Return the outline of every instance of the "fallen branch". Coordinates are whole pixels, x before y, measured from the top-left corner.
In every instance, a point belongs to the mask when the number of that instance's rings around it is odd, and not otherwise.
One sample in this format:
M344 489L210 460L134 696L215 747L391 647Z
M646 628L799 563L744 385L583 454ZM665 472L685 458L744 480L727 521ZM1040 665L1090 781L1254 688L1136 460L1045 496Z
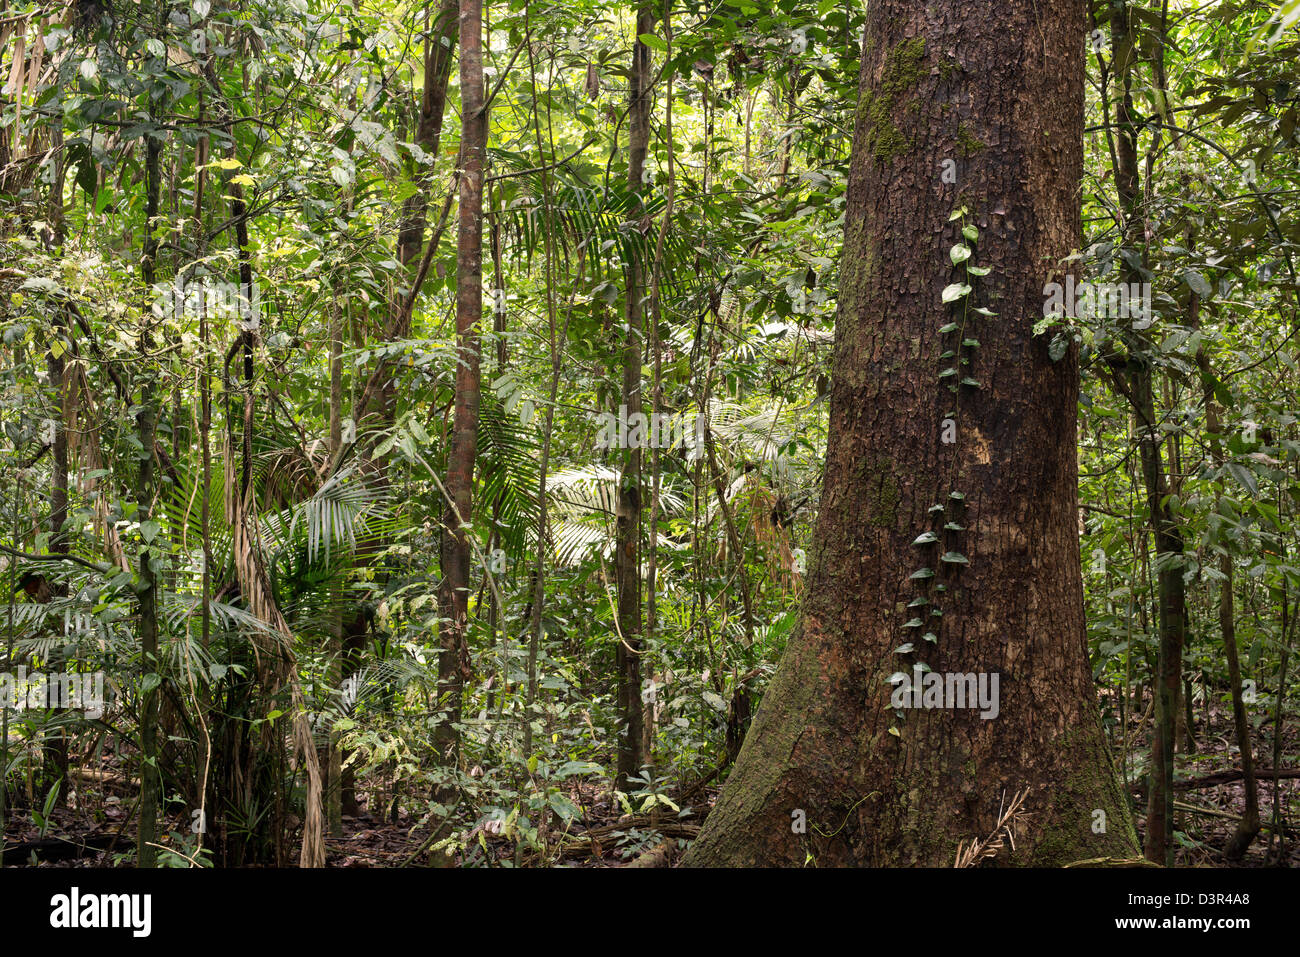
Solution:
M129 778L119 771L83 768L71 768L68 772L69 777L100 783L114 783L121 784L138 789L140 785L139 779L133 777Z
M1234 823L1238 823L1242 820L1238 815L1219 809L1205 807L1191 803L1175 801L1174 806L1175 810L1202 816L1218 818ZM1294 835L1295 829L1288 824L1282 823L1280 830L1288 836ZM1262 822L1260 826L1262 830L1272 830L1272 822Z
M1244 779L1244 773L1239 767L1209 774L1201 777L1175 780L1174 785L1175 790L1184 790L1206 788L1234 782ZM1254 768L1255 779L1262 781L1266 778L1295 779L1300 777L1300 768L1277 769L1269 768ZM1146 781L1138 781L1130 785L1130 790L1139 796L1146 793Z
M44 862L79 859L90 854L97 855L112 845L115 840L115 835L109 834L87 836L78 840L55 837L46 838L35 841L5 846L2 855L8 860L12 854L14 860L26 864L31 854L35 853L39 861Z
M668 867L670 862L670 856L676 845L675 839L665 839L653 848L644 852L625 866L631 868L661 868Z
M1100 857L1081 860L1065 864L1063 868L1160 868L1160 865L1141 857L1127 858Z

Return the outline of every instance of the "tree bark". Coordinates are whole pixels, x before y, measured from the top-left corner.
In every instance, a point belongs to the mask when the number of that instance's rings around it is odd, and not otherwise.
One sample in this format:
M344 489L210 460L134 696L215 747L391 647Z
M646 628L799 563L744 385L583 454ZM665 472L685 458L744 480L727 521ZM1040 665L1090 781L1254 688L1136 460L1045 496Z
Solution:
M1158 653L1154 688L1156 720L1151 749L1151 780L1144 846L1145 857L1154 862L1173 865L1174 790L1173 785L1174 756L1186 614L1182 531L1167 500L1168 488L1154 403L1154 369L1144 352L1150 347L1139 333L1126 337L1127 359L1121 366L1112 362L1112 373L1135 414L1138 451L1156 552ZM1119 87L1115 110L1115 178L1125 245L1143 261L1137 134L1131 93L1136 52L1130 37L1128 5L1122 0L1110 8L1112 64ZM1143 282L1142 270L1129 258L1121 270L1122 284L1130 290Z
M457 45L458 23L458 0L440 0L432 23L428 24L423 63L423 86L413 142L425 154L426 162L408 166L416 192L403 203L397 234L396 255L409 286L396 288L390 297L382 334L383 341L406 338L410 333L410 321L420 279L419 259L424 243L436 159L439 149L453 55ZM397 417L396 386L397 362L385 357L376 371L377 385L365 391L353 414L357 429L374 427L376 436L362 445L365 472L374 476L374 488L380 496L390 488L385 463L375 461L373 451L384 431L391 429ZM346 677L359 670L366 642L367 623L364 614L351 614L343 631L340 673ZM339 815L357 816L360 812L355 783L355 767L350 765L340 768L338 786ZM376 537L359 543L357 560L369 563L382 549L384 543ZM341 440L332 452L332 461L340 463L345 449ZM340 765L347 762L347 754L339 753Z
M959 843L988 837L1013 794L1028 789L1014 843L998 855L1001 862L1046 865L1136 853L1136 839L1102 732L1087 654L1077 524L1077 348L1055 363L1031 328L1044 309L1044 285L1079 242L1082 157L1084 5L1068 0L1045 17L1028 0L914 3L882 0L869 6L848 199L824 486L800 625L793 634L724 790L684 863L688 865L952 865ZM974 260L993 271L973 281L972 302L998 315L966 318L959 334L980 340L963 374L981 382L952 394L939 374L955 339L941 330L954 316L939 294L955 277L948 250L961 236L948 214L964 204L980 231ZM892 708L890 677L919 661L940 673L982 673L999 679L998 715L986 721L975 708ZM926 619L936 640L899 654L917 608L944 612ZM942 180L945 159L958 160L956 185ZM957 442L943 444L943 418L957 423ZM939 536L934 545L913 544L927 530ZM964 555L969 564L940 561L940 553ZM928 566L934 578L910 577Z
M451 768L457 762L459 737L455 724L459 723L464 682L471 676L467 640L470 555L469 541L480 400L480 346L479 323L482 312L482 216L483 176L487 136L487 119L483 78L482 0L461 0L459 10L462 139L459 193L456 313L458 348L452 433L448 455L446 491L449 498L441 541L442 579L439 591L441 625L440 690L447 713L435 736L436 746Z
M642 451L636 446L628 448L621 475L616 517L616 571L618 630L616 656L618 710L622 720L619 736L616 787L627 791L629 779L639 774L644 760L643 749L641 683L642 621L640 559ZM626 328L623 355L621 401L629 421L642 412L641 377L643 342L644 265L634 250L626 268L625 310ZM650 91L650 47L637 39L634 43L629 88L628 186L635 196L641 192L649 141ZM637 8L636 29L637 37L654 32L654 12L648 2Z
M411 175L417 191L404 202L397 237L397 259L404 271L403 275L412 283L416 282L418 260L423 249L434 170L433 164L439 149L453 53L457 45L458 22L458 0L441 0L430 28L424 51L423 87L413 141L427 157L427 162L411 166ZM410 332L411 304L415 299L415 290L398 288L390 298L384 332L384 340L406 338ZM377 391L381 428L392 426L396 415L395 382L388 378ZM359 425L370 410L360 409L357 421ZM395 373L397 365L391 360L385 360Z
M140 725L140 744L142 757L140 811L137 846L137 863L142 869L156 866L157 815L161 786L157 744L158 686L142 694ZM153 347L147 319L156 273L158 246L154 231L159 202L161 141L156 134L146 136L146 187L145 238L141 265L144 290L143 322L140 339L140 351L147 357ZM142 528L149 522L154 489L154 457L156 418L154 385L150 371L146 368L137 421L141 449L137 489L138 519ZM159 673L158 650L157 589L153 550L145 546L140 552L138 595L139 625L143 669L145 677Z
M1239 749L1242 769L1244 807L1242 816L1224 848L1225 857L1231 861L1241 860L1260 831L1261 823L1251 730L1245 704L1239 653L1235 628L1234 561L1232 543L1226 535L1220 543L1219 569L1221 574L1218 615L1230 682L1235 735ZM1215 380L1208 351L1203 345L1197 352L1197 363L1201 373L1207 430L1210 440L1211 456L1221 469L1224 463L1222 410L1214 394L1212 384ZM1199 296L1192 292L1189 325L1199 329ZM1215 497L1222 496L1223 487L1221 479Z
M68 490L69 460L68 431L74 407L73 381L66 368L64 351L70 348L72 340L68 333L69 324L66 309L54 312L52 333L61 348L50 350L47 361L47 371L55 403L54 432L51 447L51 473L49 530L51 555L69 555L69 544L65 526L68 516ZM46 734L44 746L45 795L58 783L57 806L67 806L69 760L68 755L68 737L65 727ZM61 155L54 159L54 175L50 193L49 222L52 248L62 254L64 241L63 195L65 179L65 162ZM64 655L57 651L50 655L50 672L57 672L67 665ZM56 125L52 132L53 145L57 148L63 145L62 127ZM66 597L67 585L60 582L54 585L52 595ZM66 647L71 636L64 635Z
M342 371L342 315L337 305L332 312L330 324L329 365L330 386L329 403L329 449L332 457L339 456L342 445L342 425L341 416L343 396ZM345 756L339 745L338 734L332 730L327 744L325 797L326 828L331 838L343 837L343 815L344 811L342 773ZM333 694L338 694L343 682L343 649L344 629L343 584L341 577L331 585L330 631L328 641L328 682ZM355 794L354 781L349 781L349 813L355 813Z

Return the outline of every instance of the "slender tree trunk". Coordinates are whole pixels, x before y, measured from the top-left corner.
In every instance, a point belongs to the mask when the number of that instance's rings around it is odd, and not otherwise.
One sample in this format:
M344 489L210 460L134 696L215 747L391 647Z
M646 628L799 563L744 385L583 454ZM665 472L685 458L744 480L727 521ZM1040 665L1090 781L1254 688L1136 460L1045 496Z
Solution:
M734 580L738 583L741 595L744 636L743 662L747 675L752 665L752 651L755 634L753 609L744 558L744 548L726 498L726 481L717 461L715 445L710 432L706 431L705 442L707 467L712 477L732 559L735 564ZM731 699L728 705L727 729L725 739L726 762L733 763L738 756L751 720L752 704L745 677L737 676Z
M210 503L211 487L211 409L210 330L206 308L200 311L199 333L201 356L200 381L200 415L199 436L201 453L200 524L203 556L201 586L200 643L206 655L211 650L212 552ZM213 700L210 683L205 681L200 684L196 709L201 729L204 751L202 772L199 783L201 822L202 828L197 841L198 849L203 847L208 829L208 810L211 805L211 788L210 775L213 758L213 746L210 727ZM196 167L193 213L195 237L195 260L201 259L206 251L205 230L203 215L210 137L204 132L196 145L195 162ZM205 91L201 86L198 92L200 126L206 125Z
M562 334L557 325L554 234L547 228L544 236L545 258L545 285L550 373L548 400L544 412L538 479L538 530L529 601L529 640L527 656L523 740L525 761L532 756L534 710L538 693L538 662L542 637L546 558L549 531L547 486L554 429L554 412L562 370ZM533 121L539 158L548 155L542 136L542 121L535 96L533 102ZM549 221L553 198L550 170L542 168L543 200L546 208L545 221ZM530 83L537 90L538 78L534 51L530 42L528 51ZM493 250L499 289L503 283L500 259L499 233L494 238ZM498 325L504 322L504 310L498 310ZM504 352L498 352L499 366L504 365ZM498 349L503 349L505 340L499 339ZM548 152L555 153L553 141ZM527 6L524 15L530 17Z
M1243 775L1244 810L1235 830L1225 847L1225 858L1234 861L1241 859L1258 834L1261 824L1257 783L1254 767L1252 735L1245 705L1240 658L1235 628L1234 563L1231 543L1225 540L1220 543L1219 571L1221 575L1218 614L1220 627L1228 669L1235 731ZM1207 349L1203 346L1198 350L1197 359L1204 385L1203 395L1206 412L1206 430L1210 436L1211 455L1221 469L1224 463L1222 414L1211 384L1215 381ZM1190 297L1193 305L1189 323L1194 329L1199 327L1198 296L1193 292ZM1217 491L1222 494L1222 484Z
M68 555L69 548L65 527L68 516L68 429L73 411L73 384L67 371L64 353L71 348L66 310L60 309L54 313L53 334L60 347L48 353L47 371L56 406L51 457L50 516L49 520L50 552L54 555ZM66 807L68 786L68 741L65 729L61 727L46 736L44 747L46 794L58 784L57 804ZM49 215L53 249L62 254L64 235L63 200L65 165L61 151L54 159L54 176L51 188ZM66 666L64 656L57 652L51 655L49 671L56 672ZM62 126L56 125L53 136L53 146L57 150L63 146ZM66 597L66 585L59 583L53 587L53 595Z
M1025 793L1014 839L998 854L1001 861L1047 865L1136 853L1136 839L1102 732L1086 647L1077 522L1077 350L1054 363L1031 328L1044 309L1044 284L1081 240L1078 192L1082 171L1084 5L1068 0L1046 16L1030 1L919 4L882 0L868 7L859 107L851 166L824 485L800 625L791 639L717 805L684 861L691 865L952 865L960 844L988 838L1016 794ZM939 674L982 676L991 708L964 707L951 691L944 707L898 708L890 677L923 663ZM941 291L961 275L948 257L961 235L949 212L964 204L980 231L974 260L992 272L971 282L970 303L997 313L988 319L941 302ZM940 373L964 337L979 339L963 375L979 381L952 394ZM940 182L944 159L961 157L971 138L986 144L961 163L955 188ZM957 442L943 444L943 418L957 424Z
M334 308L330 324L329 366L330 384L329 413L330 457L338 457L342 446L342 317L340 309ZM343 834L343 809L342 764L345 757L338 743L338 735L331 731L327 749L325 794L327 831L331 837L340 838ZM343 646L344 624L343 587L337 580L331 588L328 682L333 694L338 695L343 681Z
M1225 849L1225 857L1232 861L1241 860L1259 832L1261 823L1250 727L1243 696L1242 678L1234 619L1233 574L1233 559L1229 553L1220 557L1220 571L1223 577L1220 587L1219 619L1231 683L1234 728L1239 748L1243 779L1245 805L1243 815Z
M7 601L5 639L4 649L6 662L13 662L15 634L15 596L20 589L18 565L11 561L7 569L6 582ZM11 472L12 482L5 490L12 505L8 532L15 547L20 540L20 517L22 513L22 486L15 473ZM0 775L0 866L4 865L5 856L3 835L7 832L9 803L9 781L7 775ZM9 768L10 745L9 730L11 707L0 707L0 768ZM0 150L4 144L4 137L0 135Z
M427 156L427 162L411 166L411 179L417 191L404 202L397 238L397 258L409 282L416 282L418 260L423 249L434 171L434 161L439 150L452 60L457 41L459 5L458 0L439 0L433 23L429 25L424 51L423 89L414 134L414 144ZM410 303L415 299L415 290L398 288L391 297L384 332L384 339L402 339L410 334ZM396 412L395 383L390 377L382 383L378 391L381 428L393 426Z
M483 79L482 0L461 0L459 10L462 140L459 191L456 318L458 347L452 433L448 455L446 491L449 498L441 541L442 579L439 594L441 616L440 689L447 712L434 741L450 768L454 768L458 759L459 736L456 726L460 719L463 688L471 673L467 641L472 497L480 398L480 322L482 311L482 217L483 177L487 136L487 120Z
M427 24L423 63L423 85L413 143L426 155L427 163L412 165L409 170L416 192L404 202L397 234L397 259L410 286L396 289L390 299L382 337L386 341L408 337L420 272L418 268L426 230L436 156L439 151L452 61L458 38L458 0L439 0L432 23ZM384 463L375 462L373 450L383 432L394 425L397 411L395 375L398 369L393 361L385 358L376 374L381 377L375 389L366 391L354 412L357 428L376 427L376 440L364 444L365 471L373 475L377 494L384 494L390 485ZM341 674L352 675L359 669L365 642L365 618L355 614L342 640ZM361 812L356 793L354 768L350 765L340 770L339 791L340 814L354 816ZM380 541L359 542L358 558L366 562L383 547ZM343 448L341 441L333 456L335 463L341 460ZM347 754L342 754L339 761L346 762Z
M1145 847L1148 860L1173 866L1174 790L1173 786L1174 750L1181 683L1182 652L1185 632L1185 588L1183 580L1183 537L1167 501L1168 490L1156 427L1150 362L1133 352L1128 363L1128 389L1136 404L1139 452L1156 552L1159 645L1155 682L1155 726L1152 741L1151 775Z
M1156 720L1152 742L1151 777L1144 849L1148 860L1173 865L1173 770L1186 614L1182 532L1167 500L1168 491L1154 401L1154 369L1143 351L1150 346L1139 332L1126 337L1127 359L1122 366L1112 363L1113 372L1136 417L1138 451L1156 552L1158 653L1154 691ZM1116 186L1123 223L1124 245L1142 260L1143 232L1136 130L1131 92L1136 53L1130 38L1128 5L1122 1L1111 6L1110 20L1112 63L1119 89L1115 106ZM1121 273L1124 287L1130 291L1144 282L1140 268L1127 259Z
M641 680L642 624L640 561L642 450L634 444L628 448L620 480L616 519L616 570L618 633L616 656L618 709L622 722L619 736L616 787L627 791L629 778L639 774L643 760ZM625 332L621 401L629 421L642 412L641 377L643 338L644 265L633 251L626 271ZM649 139L650 99L650 48L638 39L634 42L629 91L628 185L633 194L641 193ZM654 12L648 3L638 6L635 29L638 37L654 32Z
M293 634L284 619L274 595L262 551L253 482L253 434L255 426L255 371L254 349L260 329L260 314L256 309L246 202L242 186L232 178L224 183L228 192L230 217L234 227L240 298L250 311L240 317L242 330L226 356L223 378L230 389L230 363L242 355L242 409L238 453L235 444L235 412L229 404L227 414L226 509L232 530L231 547L241 596L253 613L271 626L267 631L254 633L259 658L258 675L273 694L287 686L292 717L292 741L305 785L299 867L318 868L325 866L323 788L322 774L299 675ZM225 131L228 157L235 158L234 115L210 60L202 69ZM275 794L276 858L280 863L287 810L287 795ZM262 724L257 747L279 747L270 723ZM240 471L236 481L233 466L237 458ZM225 800L238 800L238 795L226 795Z
M158 688L156 684L142 695L140 726L140 742L142 757L140 811L137 850L138 867L146 868L156 867L157 818L160 790L157 741ZM152 338L148 326L149 307L156 275L158 244L153 230L159 204L161 141L153 134L146 137L146 191L145 238L141 265L145 301L140 341L141 352L147 356L152 349ZM143 667L146 680L159 679L157 593L154 550L145 546L140 552L138 593L139 625ZM141 452L137 489L138 519L143 530L149 521L154 492L155 386L145 358L145 377L137 420Z
M1282 751L1284 736L1284 708L1293 623L1287 577L1283 574L1280 579L1281 599L1281 611L1280 628L1281 650L1277 691L1275 697L1272 757L1272 809L1270 835L1270 863L1279 864L1285 859L1286 837L1282 824L1282 793L1279 787L1279 776L1282 765ZM1279 535L1277 539L1280 558L1285 563L1287 550L1283 537ZM1285 521L1286 501L1279 492L1278 506L1280 518Z
M665 204L656 241L649 286L650 331L649 342L653 372L651 403L652 415L661 413L663 405L663 352L659 332L662 321L661 290L665 242L674 217L676 198L675 146L673 120L674 75L667 66L662 81L665 88L664 134L667 147L667 188ZM646 565L646 610L645 633L650 643L655 641L658 624L658 565L657 558L658 530L661 513L662 462L660 448L656 444L651 453L651 467L648 553ZM656 702L651 700L644 702L641 735L642 761L653 768L655 758L656 728ZM673 52L672 0L664 0L662 14L665 59L671 63Z

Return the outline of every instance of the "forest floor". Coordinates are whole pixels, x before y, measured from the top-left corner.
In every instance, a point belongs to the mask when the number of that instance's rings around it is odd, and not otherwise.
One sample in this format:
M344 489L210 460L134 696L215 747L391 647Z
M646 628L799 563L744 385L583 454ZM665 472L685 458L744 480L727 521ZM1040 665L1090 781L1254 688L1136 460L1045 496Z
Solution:
M569 797L583 813L567 830L551 817L545 855L529 850L516 855L515 843L490 823L474 828L457 863L466 866L497 865L615 867L635 862L636 866L672 865L697 832L718 792L716 788L695 788L680 813L628 815L610 801L607 781L573 782ZM130 807L138 790L134 782L107 768L78 772L71 807L54 809L44 827L30 809L12 807L4 836L6 867L109 867L127 864L135 842ZM1196 752L1178 755L1176 828L1181 835L1177 866L1228 867L1221 850L1234 828L1243 803L1244 784L1231 773L1239 766L1228 712L1215 709L1198 721ZM396 819L368 814L344 819L342 838L327 838L327 868L386 868L430 865L427 830L403 808ZM1284 842L1283 865L1300 868L1300 775L1278 781ZM1239 867L1266 867L1275 855L1270 827L1273 817L1273 781L1266 775L1259 776L1259 803L1264 826ZM1300 732L1289 725L1284 732L1281 766L1296 775L1294 756L1300 752ZM189 822L174 818L160 823L160 830L171 831L160 843L181 845L191 838ZM1269 724L1256 729L1257 766L1270 768L1273 750ZM1137 721L1130 733L1130 777L1136 760L1145 758L1145 728ZM1140 783L1133 786L1140 836L1145 798Z

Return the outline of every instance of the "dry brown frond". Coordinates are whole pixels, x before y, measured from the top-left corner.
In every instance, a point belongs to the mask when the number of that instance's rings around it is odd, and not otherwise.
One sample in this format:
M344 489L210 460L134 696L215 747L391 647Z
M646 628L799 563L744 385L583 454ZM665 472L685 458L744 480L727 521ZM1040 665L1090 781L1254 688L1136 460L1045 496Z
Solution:
M1016 830L1029 814L1022 806L1029 793L1029 789L1025 788L1015 794L1010 804L1002 811L994 828L988 837L982 840L976 838L966 847L964 841L958 845L954 868L966 868L971 867L983 860L996 856L1008 843L1013 851Z

